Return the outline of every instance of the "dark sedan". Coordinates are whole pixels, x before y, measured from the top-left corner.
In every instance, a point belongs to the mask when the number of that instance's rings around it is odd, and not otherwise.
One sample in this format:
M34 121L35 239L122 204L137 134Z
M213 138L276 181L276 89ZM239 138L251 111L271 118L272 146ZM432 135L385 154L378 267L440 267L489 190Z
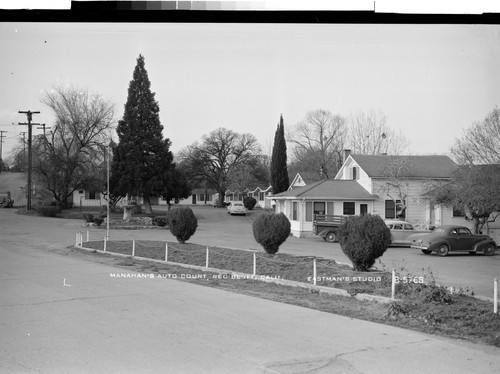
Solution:
M462 226L450 225L437 227L431 234L419 238L412 242L411 247L419 249L425 254L430 254L434 252L441 256L445 256L450 252L468 252L474 254L481 252L489 256L494 255L497 246L493 239L487 235L473 234L469 228Z

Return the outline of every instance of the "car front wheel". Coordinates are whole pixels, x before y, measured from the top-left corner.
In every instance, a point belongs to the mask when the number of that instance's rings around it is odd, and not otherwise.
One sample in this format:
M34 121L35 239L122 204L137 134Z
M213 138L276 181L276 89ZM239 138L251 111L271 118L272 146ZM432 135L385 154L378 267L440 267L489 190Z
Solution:
M437 252L438 255L443 257L447 255L449 251L449 249L447 245L445 244L441 244L438 249Z
M495 248L493 244L489 244L484 250L484 254L490 256L494 255L495 251Z

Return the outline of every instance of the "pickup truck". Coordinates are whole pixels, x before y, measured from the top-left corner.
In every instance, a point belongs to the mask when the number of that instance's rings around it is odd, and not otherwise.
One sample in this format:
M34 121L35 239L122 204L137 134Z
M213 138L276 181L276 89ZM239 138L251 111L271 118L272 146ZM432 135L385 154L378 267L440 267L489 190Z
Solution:
M340 225L346 220L346 216L330 215L318 214L314 216L313 227L313 232L317 235L322 237L326 241L332 243L337 241L337 230Z

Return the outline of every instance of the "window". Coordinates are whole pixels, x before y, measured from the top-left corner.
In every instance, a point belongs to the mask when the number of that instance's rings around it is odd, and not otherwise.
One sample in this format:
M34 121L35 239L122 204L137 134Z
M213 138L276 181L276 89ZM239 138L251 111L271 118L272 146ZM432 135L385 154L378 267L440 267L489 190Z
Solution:
M99 198L99 192L93 191L85 191L85 199L92 200L100 199Z
M403 225L401 224L395 224L393 228L395 230L401 230L403 229Z
M204 194L200 194L199 197L199 201L206 201L204 199L205 195Z
M313 203L311 202L306 202L306 221L308 222L312 222L313 218L313 213L312 215L313 209Z
M357 180L359 178L358 167L353 167L352 170L352 178L353 180Z
M402 218L402 219L406 218L406 209L402 203L401 205L401 200L396 200L396 203L392 200L386 200L385 203L385 218L388 219Z
M407 230L414 230L413 226L409 224L404 224L404 229Z
M451 216L456 217L465 217L465 214L463 210L459 207L453 207L453 215Z
M471 235L471 233L469 229L467 228L459 228L458 231L458 235Z
M292 220L297 221L298 219L298 202L295 202L295 200L292 204Z
M314 209L314 215L321 214L326 214L325 207L325 202L315 202L313 203Z
M260 201L264 201L265 200L265 196L264 192L260 192L259 195L259 199Z
M344 202L343 205L343 214L346 215L355 215L355 202Z

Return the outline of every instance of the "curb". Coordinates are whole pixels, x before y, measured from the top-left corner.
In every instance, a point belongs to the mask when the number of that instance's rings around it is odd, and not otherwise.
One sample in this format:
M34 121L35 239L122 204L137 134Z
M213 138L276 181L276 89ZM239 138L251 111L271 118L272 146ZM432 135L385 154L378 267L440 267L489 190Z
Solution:
M387 304L399 300L381 296L361 293L354 295L349 294L346 290L330 287L321 286L283 279L275 279L272 277L261 275L255 275L227 270L213 268L167 261L136 256L133 257L130 255L88 248L77 245L72 246L89 252L95 252L103 254L107 254L112 256L129 258L138 260L182 267L207 272L217 273L221 275L225 275L233 277L236 279L249 279L282 285L303 288L331 295L349 297L353 297L361 301L370 301Z

